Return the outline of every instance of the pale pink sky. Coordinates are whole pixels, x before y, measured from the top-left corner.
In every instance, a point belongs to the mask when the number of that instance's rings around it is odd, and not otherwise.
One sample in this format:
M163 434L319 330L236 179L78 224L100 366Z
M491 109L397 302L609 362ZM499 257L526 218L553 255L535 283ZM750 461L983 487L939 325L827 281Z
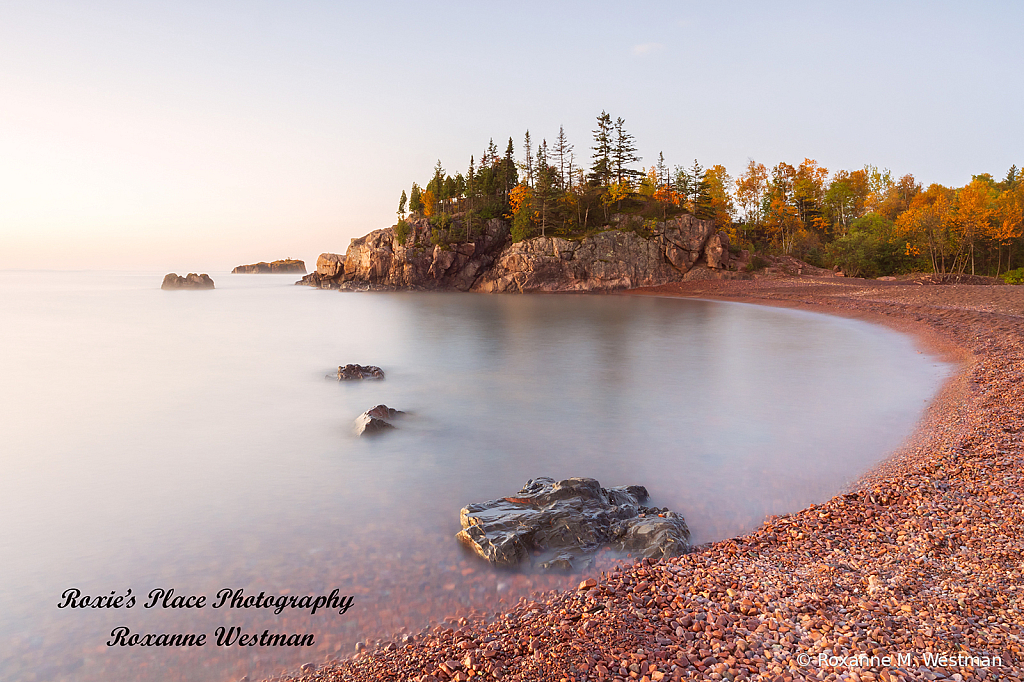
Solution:
M422 3L84 2L5 2L0 9L0 268L224 270L241 263L292 256L312 262L321 251L343 251L351 238L393 223L400 191L427 179L437 158L454 174L493 137L502 150L511 135L518 150L527 127L535 140L550 139L563 124L579 158L588 163L594 117L603 110L624 118L648 165L663 151L669 164L724 164L735 176L750 157L769 165L811 157L833 170L873 164L923 181L962 185L982 171L1002 177L1011 164L1024 165L1019 119L1024 103L1017 32L1024 22L1020 3L862 2L858 3L650 2L624 9L621 3L526 3L507 10L492 4L458 3L441 8Z

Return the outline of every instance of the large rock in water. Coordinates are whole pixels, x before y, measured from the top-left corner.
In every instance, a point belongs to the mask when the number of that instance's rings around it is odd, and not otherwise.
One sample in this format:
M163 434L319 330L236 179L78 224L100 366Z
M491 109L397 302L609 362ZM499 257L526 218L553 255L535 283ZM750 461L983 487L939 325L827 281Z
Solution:
M165 290L186 289L214 289L214 283L208 274L202 274L190 273L183 278L175 273L169 273L164 277L161 288Z
M468 232L458 223L447 231L454 243L436 242L437 231L422 217L408 219L409 236L400 244L393 228L377 230L352 241L345 255L325 253L318 258L317 269L298 283L319 287L347 290L389 289L440 289L488 292L562 291L610 290L654 285L679 280L697 264L723 274L730 266L728 236L716 231L713 222L684 215L661 222L645 222L636 216L614 216L616 228L577 240L539 237L511 243L508 223L494 218Z
M303 261L294 259L286 259L269 262L261 262L253 264L236 266L232 271L233 274L306 274L306 269Z
M587 556L603 546L647 557L677 556L688 551L690 534L683 518L669 510L644 507L649 492L642 486L602 488L597 480L590 478L572 478L557 482L550 478L542 477L531 480L514 496L466 506L460 511L462 529L457 535L458 539L495 566L511 566L536 560L541 568L578 568L590 561Z

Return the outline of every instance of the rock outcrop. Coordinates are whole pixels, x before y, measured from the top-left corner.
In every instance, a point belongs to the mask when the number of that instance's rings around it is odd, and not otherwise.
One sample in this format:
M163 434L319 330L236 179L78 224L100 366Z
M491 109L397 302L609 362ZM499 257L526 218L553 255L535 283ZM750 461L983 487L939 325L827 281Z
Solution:
M355 429L356 435L363 436L375 435L396 428L387 420L406 413L382 404L374 407L361 414L355 421Z
M165 290L188 289L215 289L214 283L207 273L202 274L190 273L184 277L180 276L175 273L169 273L164 277L161 288Z
M232 270L232 274L306 274L306 269L303 260L287 259L270 262L262 262L246 265L239 265Z
M495 219L488 221L470 240L445 246L429 242L430 224L423 218L409 220L410 234L405 243L399 243L393 228L378 230L358 239L353 239L345 255L325 253L319 257L316 270L298 283L327 288L350 290L387 289L434 289L491 292L562 291L610 290L654 285L679 280L697 264L715 273L726 273L730 267L729 236L716 230L712 222L685 215L662 222L645 222L623 217L616 221L618 229L608 230L577 241L548 236L511 243L508 223Z
M470 504L460 511L462 529L455 537L493 565L512 566L535 560L540 568L577 569L590 562L589 556L602 546L647 557L677 556L688 551L690 534L683 518L666 509L649 508L642 505L648 500L648 491L642 486L602 488L597 480L590 478L572 478L557 482L549 478L531 479L516 495L484 503Z

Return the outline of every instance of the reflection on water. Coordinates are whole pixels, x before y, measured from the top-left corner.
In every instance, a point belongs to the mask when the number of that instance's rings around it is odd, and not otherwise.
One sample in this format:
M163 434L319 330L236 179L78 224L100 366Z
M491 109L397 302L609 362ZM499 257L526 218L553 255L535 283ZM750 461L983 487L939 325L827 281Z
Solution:
M454 543L460 506L513 493L531 477L592 476L606 485L644 484L654 503L683 513L698 543L754 529L763 519L831 496L894 448L908 432L948 369L916 351L905 337L862 323L793 311L687 300L585 296L482 296L463 294L342 294L291 286L292 277L215 274L216 291L160 291L160 274L0 273L3 446L0 483L0 637L14 645L0 656L0 675L7 679L214 679L267 675L352 648L353 642L474 610L488 612L533 590L560 587L573 578L491 571ZM58 610L59 595L70 586L95 595L173 587L178 594L212 596L227 587L255 594L325 595L335 588L356 599L348 614L253 610L96 609ZM136 632L212 632L221 624L258 632L314 632L319 646L304 651L207 647L164 650L104 646L111 629L121 624ZM355 416L380 402L410 412L396 431L374 440L357 440L350 431ZM382 366L387 381L338 384L323 377L349 362Z

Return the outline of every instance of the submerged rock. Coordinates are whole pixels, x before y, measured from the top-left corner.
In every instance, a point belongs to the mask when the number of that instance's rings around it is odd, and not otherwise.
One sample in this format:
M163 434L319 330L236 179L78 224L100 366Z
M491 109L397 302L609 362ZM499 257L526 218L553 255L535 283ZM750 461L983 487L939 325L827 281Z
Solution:
M360 380L367 379L382 380L386 377L380 367L372 366L363 366L356 364L350 364L338 367L337 378L339 381Z
M202 274L190 273L183 278L175 273L169 273L164 277L161 288L165 290L180 289L214 289L214 283L207 273Z
M649 496L643 485L602 488L597 480L590 478L572 478L557 482L550 478L542 477L529 481L516 495L483 503L466 505L460 512L462 529L457 535L458 539L494 565L511 566L535 559L541 568L572 569L588 562L587 556L603 546L648 557L677 556L688 551L690 534L683 518L671 511L643 506Z
M395 428L393 424L389 423L387 420L406 413L382 404L374 407L361 414L355 421L355 430L357 435L361 436L372 435Z

